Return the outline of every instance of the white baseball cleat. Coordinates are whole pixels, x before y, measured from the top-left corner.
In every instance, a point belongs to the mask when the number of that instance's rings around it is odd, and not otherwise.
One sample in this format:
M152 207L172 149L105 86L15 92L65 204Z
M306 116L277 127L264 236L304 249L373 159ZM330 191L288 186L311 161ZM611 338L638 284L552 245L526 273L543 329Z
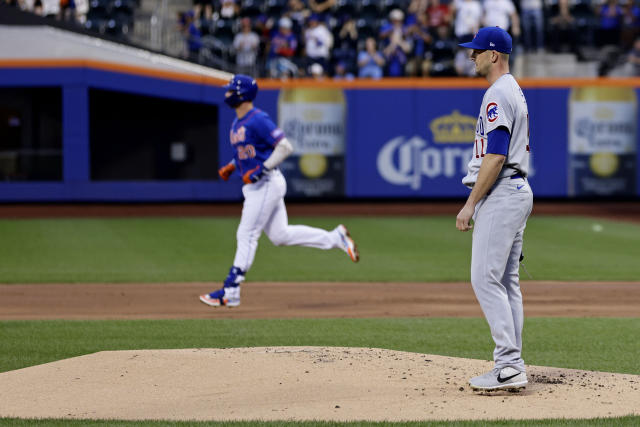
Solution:
M225 287L209 294L204 294L199 297L200 301L210 306L217 307L221 306L236 307L240 305L240 285L233 287Z
M525 388L528 383L526 373L517 370L511 367L506 367L501 369L495 368L491 371L483 375L469 379L469 383L472 389L478 391L514 390Z
M346 227L341 224L336 228L340 236L342 244L342 248L350 257L353 262L359 262L359 252L355 243Z

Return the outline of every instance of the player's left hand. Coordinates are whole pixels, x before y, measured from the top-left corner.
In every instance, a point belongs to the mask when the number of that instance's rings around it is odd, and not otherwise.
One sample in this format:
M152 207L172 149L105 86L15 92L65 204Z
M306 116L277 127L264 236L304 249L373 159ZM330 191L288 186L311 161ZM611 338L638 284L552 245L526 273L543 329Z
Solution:
M254 168L246 172L243 176L243 181L245 184L249 184L254 183L260 180L267 169L265 169L263 165L260 164Z
M473 225L471 224L471 220L475 210L476 209L472 206L466 204L461 210L457 216L456 221L456 228L461 231L468 231L472 229Z

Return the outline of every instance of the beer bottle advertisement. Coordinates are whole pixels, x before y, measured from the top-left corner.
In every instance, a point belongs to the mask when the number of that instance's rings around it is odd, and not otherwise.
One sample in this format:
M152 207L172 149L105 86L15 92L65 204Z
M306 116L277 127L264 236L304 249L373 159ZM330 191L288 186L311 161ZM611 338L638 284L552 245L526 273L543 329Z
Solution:
M577 87L572 89L569 101L568 182L569 196L628 196L635 195L636 188L637 106L637 98L634 88L620 87Z
M294 147L293 153L280 166L288 181L287 196L294 197L331 197L344 195L344 166L346 106L344 92L339 88L292 88L280 90L278 101L278 124Z

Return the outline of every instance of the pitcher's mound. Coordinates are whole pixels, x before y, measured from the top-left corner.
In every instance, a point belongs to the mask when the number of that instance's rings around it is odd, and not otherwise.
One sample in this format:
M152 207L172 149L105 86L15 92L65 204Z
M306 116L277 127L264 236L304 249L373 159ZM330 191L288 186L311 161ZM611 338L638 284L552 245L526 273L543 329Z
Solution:
M529 386L520 393L501 392L485 395L472 392L466 382L470 377L484 373L492 367L492 362L368 348L295 347L259 348L106 351L0 374L0 417L57 418L200 420L413 420L583 418L639 415L640 376L533 366L528 366Z

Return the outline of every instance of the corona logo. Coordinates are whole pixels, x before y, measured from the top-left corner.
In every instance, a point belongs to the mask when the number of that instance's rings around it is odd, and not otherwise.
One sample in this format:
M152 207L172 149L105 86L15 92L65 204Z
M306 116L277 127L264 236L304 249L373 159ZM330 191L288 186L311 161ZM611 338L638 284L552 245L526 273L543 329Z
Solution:
M476 118L469 116L460 114L458 110L454 110L450 115L439 117L431 121L429 126L433 136L434 142L439 143L473 143L475 136Z
M466 172L466 165L472 155L473 147L468 148L452 147L440 147L430 146L425 140L418 136L407 139L403 136L399 136L385 143L378 153L377 160L377 167L379 175L386 181L395 185L405 185L415 190L420 190L424 176L431 180L440 177L450 178L463 176Z

